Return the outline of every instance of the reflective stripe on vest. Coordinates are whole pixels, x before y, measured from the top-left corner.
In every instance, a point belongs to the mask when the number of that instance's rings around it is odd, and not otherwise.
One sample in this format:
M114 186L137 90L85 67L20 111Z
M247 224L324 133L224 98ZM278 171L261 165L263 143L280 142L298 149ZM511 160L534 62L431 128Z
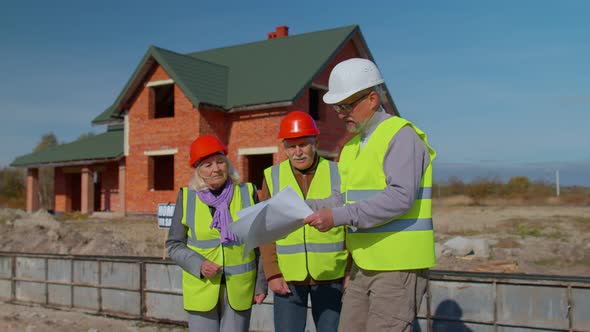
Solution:
M387 184L387 178L383 171L383 163L390 141L401 128L408 126L412 128L428 149L430 156L429 164L425 168L421 181L421 187L418 192L412 207L403 215L397 217L379 226L366 229L349 230L347 237L347 246L351 252L356 265L366 270L386 271L427 268L435 265L434 244L434 238L431 203L432 197L432 162L436 155L433 149L428 145L426 134L407 121L398 117L392 117L379 124L361 151L360 148L360 137L356 136L347 143L342 151L339 162L342 178L342 190L345 195L347 204L353 204L358 201L366 200L383 191Z
M276 250L280 269L286 281L302 281L310 275L314 280L335 280L344 276L348 253L344 245L345 231L343 227L336 227L328 232L323 233L310 226L305 226L276 241ZM333 191L340 192L341 181L337 163L320 158L307 193L307 199L319 199L329 197ZM269 190L272 196L276 195L279 191L287 186L291 186L302 199L304 197L288 160L266 169L265 176Z
M306 252L329 252L340 251L344 250L344 241L336 243L311 243L288 245L277 245L276 250L278 254L290 254Z
M433 230L433 223L432 218L419 218L415 219L396 219L392 221L377 227L362 229L349 230L349 232L354 233L388 233L393 232L422 231Z
M255 254L251 251L244 260L243 255L244 244L238 243L227 243L221 244L219 230L210 227L212 217L210 208L198 198L197 192L183 188L183 217L182 222L187 228L187 246L208 260L223 266L223 274L218 274L212 278L201 278L193 275L183 270L183 296L184 308L187 310L203 312L213 309L218 302L222 275L225 277L228 300L231 307L238 311L250 309L254 293L256 274L256 265ZM228 207L233 220L237 218L236 213L241 209L252 205L253 185L244 183L234 187L233 197Z
M350 190L345 193L347 201L356 201L365 200L370 198L379 193L383 192L383 190ZM415 199L432 199L432 187L421 187Z
M414 218L410 219L395 219L395 220L376 227L366 229L350 228L348 232L355 233L379 233L390 232L413 231L433 230L433 223L432 218ZM368 199L379 193L383 192L383 190L351 190L346 192L346 200L350 202L364 200ZM415 199L417 200L428 199L432 199L432 187L421 187Z
M223 269L225 275L227 276L246 273L248 272L256 269L256 261L252 261L247 263L238 265L228 266L224 266Z

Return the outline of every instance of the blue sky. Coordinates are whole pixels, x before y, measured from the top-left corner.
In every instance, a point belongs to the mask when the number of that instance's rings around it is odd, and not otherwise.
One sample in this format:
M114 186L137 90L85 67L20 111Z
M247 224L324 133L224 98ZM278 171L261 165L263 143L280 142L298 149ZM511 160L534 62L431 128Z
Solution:
M2 1L0 8L0 119L0 166L8 165L17 156L30 153L44 133L54 132L60 141L68 142L89 131L102 132L104 127L90 127L90 121L113 102L151 44L178 52L189 52L262 40L279 25L288 25L292 35L358 23L401 113L428 133L442 163L501 165L508 163L553 163L590 161L590 10L590 1L386 1L373 3L356 1L284 1L279 8L271 1L219 1L208 4L203 1L21 1Z

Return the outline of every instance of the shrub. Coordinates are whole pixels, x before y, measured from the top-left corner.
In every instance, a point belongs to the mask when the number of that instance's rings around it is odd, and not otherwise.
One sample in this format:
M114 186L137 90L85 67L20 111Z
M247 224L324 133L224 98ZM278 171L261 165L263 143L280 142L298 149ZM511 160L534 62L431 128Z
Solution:
M497 195L500 191L502 183L498 178L477 178L466 188L466 192L470 197L474 199L475 204L480 204L483 199L488 197Z
M527 177L523 176L518 176L510 179L508 183L504 187L502 191L511 195L523 195L528 193L531 187L531 182Z

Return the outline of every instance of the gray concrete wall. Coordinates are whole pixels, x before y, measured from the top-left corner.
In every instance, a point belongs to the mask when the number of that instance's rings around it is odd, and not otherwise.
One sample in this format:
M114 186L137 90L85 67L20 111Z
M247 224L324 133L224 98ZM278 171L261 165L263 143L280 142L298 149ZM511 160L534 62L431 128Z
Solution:
M116 316L171 322L182 322L187 319L182 302L182 270L170 262L147 258L119 259L112 257L98 257L4 254L0 254L0 300L79 309ZM590 331L590 278L577 278L570 280L566 278L542 277L533 278L516 275L466 274L456 273L448 274L432 271L427 294L422 302L415 328L419 331L503 331L510 332L533 331ZM254 306L252 314L251 331L273 331L272 310L272 293L261 306ZM308 331L315 331L311 315L308 309Z

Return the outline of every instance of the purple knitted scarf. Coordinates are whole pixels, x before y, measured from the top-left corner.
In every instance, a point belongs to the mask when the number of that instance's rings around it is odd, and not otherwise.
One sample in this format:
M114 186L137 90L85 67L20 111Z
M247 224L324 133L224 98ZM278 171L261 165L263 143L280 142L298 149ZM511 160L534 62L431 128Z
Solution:
M201 201L210 206L215 208L215 212L209 228L217 228L221 234L221 243L235 242L237 239L236 235L229 231L229 226L233 221L229 209L229 204L233 196L234 187L232 182L229 177L220 195L218 196L213 195L210 190L202 191L198 191L197 193Z

